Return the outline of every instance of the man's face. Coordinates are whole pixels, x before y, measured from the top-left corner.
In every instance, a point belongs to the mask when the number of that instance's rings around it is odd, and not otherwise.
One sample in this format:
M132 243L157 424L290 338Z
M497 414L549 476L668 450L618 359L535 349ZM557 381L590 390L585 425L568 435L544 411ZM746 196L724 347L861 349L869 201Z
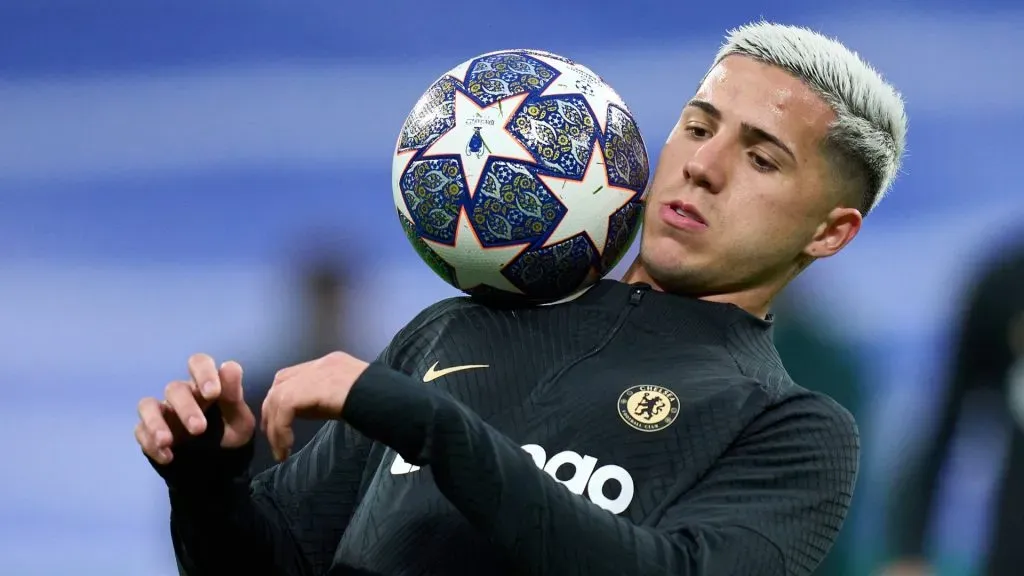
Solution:
M729 56L712 70L680 117L662 151L647 200L641 248L641 260L650 277L664 289L698 296L736 291L785 281L794 274L802 254L822 258L840 250L859 230L860 216L856 214L853 222L846 218L853 209L835 210L837 196L831 193L821 144L835 115L829 105L799 80L780 69L743 56Z

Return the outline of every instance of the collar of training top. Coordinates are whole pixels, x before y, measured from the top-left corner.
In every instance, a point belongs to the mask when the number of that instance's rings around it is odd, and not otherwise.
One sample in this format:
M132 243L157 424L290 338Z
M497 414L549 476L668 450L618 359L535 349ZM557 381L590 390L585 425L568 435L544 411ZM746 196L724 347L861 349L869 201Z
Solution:
M714 302L656 291L644 283L629 284L614 280L604 279L578 298L579 304L619 307L628 302L638 303L638 311L643 317L645 323L653 328L675 329L683 321L691 322L698 317L701 322L720 329L737 329L770 335L773 325L773 316L769 315L766 319L758 318L733 304ZM643 292L638 297L637 290Z

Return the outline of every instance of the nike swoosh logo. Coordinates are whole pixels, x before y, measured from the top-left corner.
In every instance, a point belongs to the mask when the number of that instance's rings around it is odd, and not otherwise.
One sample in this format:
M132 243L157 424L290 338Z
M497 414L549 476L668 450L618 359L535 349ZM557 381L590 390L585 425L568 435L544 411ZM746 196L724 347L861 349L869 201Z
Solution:
M439 362L435 362L435 364L431 366L423 376L423 382L427 383L450 374L461 371L473 369L479 369L488 368L490 365L467 365L455 366L439 370L437 368Z

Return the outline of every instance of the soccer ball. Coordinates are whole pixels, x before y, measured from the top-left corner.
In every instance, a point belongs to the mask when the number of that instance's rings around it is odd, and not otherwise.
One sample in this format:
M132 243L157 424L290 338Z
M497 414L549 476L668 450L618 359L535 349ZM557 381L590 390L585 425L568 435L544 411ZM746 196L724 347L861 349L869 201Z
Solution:
M422 259L448 283L471 296L497 301L545 303L565 298L602 278L617 264L633 242L641 220L643 198L649 179L649 158L637 124L619 95L592 70L561 56L537 50L518 49L487 53L460 64L436 80L414 106L399 134L393 158L393 196L402 227Z

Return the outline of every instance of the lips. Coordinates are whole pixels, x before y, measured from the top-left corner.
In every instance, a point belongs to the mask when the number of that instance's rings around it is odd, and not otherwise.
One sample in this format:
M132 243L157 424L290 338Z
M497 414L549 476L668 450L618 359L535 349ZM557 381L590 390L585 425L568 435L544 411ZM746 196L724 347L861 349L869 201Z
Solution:
M668 204L668 207L674 211L678 215L695 221L707 227L707 222L704 217L694 205L679 201L675 201Z
M660 218L667 225L675 229L693 233L699 233L708 229L707 221L704 217L693 205L681 202L670 203L662 204L660 211Z

